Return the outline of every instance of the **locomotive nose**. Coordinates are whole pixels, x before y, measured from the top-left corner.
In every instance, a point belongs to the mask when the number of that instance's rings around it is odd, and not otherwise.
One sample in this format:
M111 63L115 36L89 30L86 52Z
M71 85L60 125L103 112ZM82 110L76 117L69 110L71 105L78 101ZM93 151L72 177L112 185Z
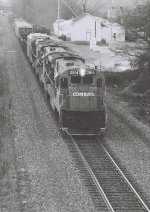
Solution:
M87 86L79 86L81 87L71 88L69 89L70 103L70 110L73 111L92 111L96 109L97 109L97 104L96 91L94 89Z

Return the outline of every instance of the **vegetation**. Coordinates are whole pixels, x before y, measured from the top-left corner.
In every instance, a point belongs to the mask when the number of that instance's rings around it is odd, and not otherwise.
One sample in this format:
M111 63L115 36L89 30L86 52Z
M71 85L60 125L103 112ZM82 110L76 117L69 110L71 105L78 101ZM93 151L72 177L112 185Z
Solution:
M138 73L136 80L135 78L133 83L133 81L124 89L123 94L131 96L140 96L141 101L150 101L150 94L149 96L150 90L150 2L145 3L141 5L137 5L134 9L129 9L124 11L123 17L122 22L123 20L123 23L132 35L136 36L138 42L137 43L132 49L124 50L124 53L130 55L128 56L132 56L132 63L131 65L138 70L139 74Z
M106 81L106 85L108 86L112 86L116 87L116 86L123 90L127 85L130 85L128 84L132 82L132 81L137 79L139 75L139 71L138 70L132 71L129 70L125 72L109 72L105 71L103 74L105 75Z
M136 58L135 57L134 65L141 71L148 71L148 72L150 76L150 3L148 2L144 3L146 4L141 5L137 5L136 8L128 10L125 11L123 19L123 23L126 27L126 28L130 30L131 33L136 34L137 38L142 40L143 41L143 45L141 49L141 53L135 54ZM138 49L139 49L138 45L137 48Z

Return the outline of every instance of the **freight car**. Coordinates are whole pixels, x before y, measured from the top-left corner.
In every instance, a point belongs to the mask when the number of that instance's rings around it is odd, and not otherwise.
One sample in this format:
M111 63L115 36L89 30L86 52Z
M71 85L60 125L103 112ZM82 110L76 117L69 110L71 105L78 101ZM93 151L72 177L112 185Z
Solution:
M54 52L47 55L43 58L43 73L44 77L43 81L46 92L51 105L54 111L58 113L59 119L59 126L61 130L66 131L70 134L75 135L90 135L101 134L101 132L105 130L106 120L106 107L104 102L105 86L105 82L104 78L102 74L99 70L92 68L86 66L82 57L73 54L69 52L64 52L61 50L63 52Z
M16 36L18 39L20 43L22 48L23 48L23 49L26 54L27 48L27 43L26 45L27 40L27 36L31 33L32 33L33 29L32 25L23 20L20 19L19 21L18 19L14 21L14 29Z
M40 26L38 25L32 24L33 29L33 33L41 33L45 34L50 35L50 29L48 29L48 28L44 26Z

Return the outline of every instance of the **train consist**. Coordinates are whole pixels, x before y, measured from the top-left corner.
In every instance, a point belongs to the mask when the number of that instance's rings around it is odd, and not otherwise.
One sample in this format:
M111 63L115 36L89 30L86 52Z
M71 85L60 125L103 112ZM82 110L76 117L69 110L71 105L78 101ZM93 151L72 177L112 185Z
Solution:
M61 130L73 135L98 135L105 130L106 124L106 107L104 102L105 88L105 80L102 73L97 69L95 67L91 67L85 64L85 60L81 57L69 51L64 47L53 41L46 31L41 28L36 26L36 32L33 26L21 19L16 18L11 22L13 26L14 31L21 45L39 80L42 84L47 94L48 99L53 110L58 114L59 120L59 127Z

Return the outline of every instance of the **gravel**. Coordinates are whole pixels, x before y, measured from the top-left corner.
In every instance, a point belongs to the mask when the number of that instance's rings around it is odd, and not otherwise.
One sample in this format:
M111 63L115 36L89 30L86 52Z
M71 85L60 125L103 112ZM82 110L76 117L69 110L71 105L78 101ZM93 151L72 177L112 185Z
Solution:
M14 152L14 156L16 163L16 173L15 177L19 201L19 206L21 211L33 212L33 211L37 212L62 211L87 211L96 211L88 191L80 177L80 174L70 153L67 144L59 132L57 120L55 118L43 91L36 79L20 47L18 42L15 37L6 20L4 20L5 24L5 54L7 82L9 85L10 99L9 103L10 109L10 120L13 131L12 132L12 148ZM8 205L6 211L9 211Z

